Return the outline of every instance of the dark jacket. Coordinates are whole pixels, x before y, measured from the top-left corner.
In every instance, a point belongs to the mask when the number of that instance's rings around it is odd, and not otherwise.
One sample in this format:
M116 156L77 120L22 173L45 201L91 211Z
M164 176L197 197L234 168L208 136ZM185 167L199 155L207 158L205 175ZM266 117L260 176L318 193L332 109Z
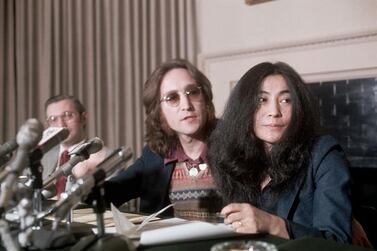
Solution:
M104 183L105 193L105 199L118 207L131 199L140 197L140 211L146 213L153 213L161 209L170 204L170 201L168 196L171 177L175 163L164 164L163 158L150 150L151 149L147 146L144 147L142 155L126 170L121 171L118 175L112 178ZM168 216L173 216L173 211L171 208L163 215Z
M287 228L291 238L296 238L304 236L315 236L337 240L343 242L350 242L351 238L351 228L352 210L350 192L351 183L349 168L343 150L333 137L329 136L322 136L318 141L313 150L312 154L312 158L307 169L306 175L298 177L293 182L293 186L288 190L279 195L277 206L276 214L286 220Z

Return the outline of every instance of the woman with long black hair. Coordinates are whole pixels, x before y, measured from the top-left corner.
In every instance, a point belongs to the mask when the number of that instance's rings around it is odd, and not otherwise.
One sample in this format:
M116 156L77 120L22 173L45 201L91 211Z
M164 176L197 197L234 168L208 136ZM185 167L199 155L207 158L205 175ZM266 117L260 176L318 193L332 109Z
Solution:
M231 224L238 233L267 233L286 238L295 238L305 236L313 236L345 242L350 242L352 213L350 190L350 177L348 164L341 146L330 136L321 135L319 129L319 116L308 88L297 72L290 66L282 62L274 63L265 62L255 66L245 73L232 92L222 117L210 138L209 151L210 166L219 189L227 205L221 211L225 216L225 223Z

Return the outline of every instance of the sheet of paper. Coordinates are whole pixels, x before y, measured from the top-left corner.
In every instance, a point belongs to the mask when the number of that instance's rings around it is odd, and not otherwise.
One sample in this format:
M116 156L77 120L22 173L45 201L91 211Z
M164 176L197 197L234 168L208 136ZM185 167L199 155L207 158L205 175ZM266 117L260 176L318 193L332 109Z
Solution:
M73 219L76 223L77 222L96 225L96 216L92 208L86 208L82 209L75 209L73 212ZM131 222L135 224L140 224L147 216L134 213L126 213L118 212L121 214L125 217ZM110 211L106 211L103 216L105 221L105 227L114 227L113 213Z
M134 224L128 216L128 215L119 211L116 207L112 206L112 214L114 225L112 226L106 226L105 233L116 233L125 235L128 238L141 245L146 246L171 243L219 238L226 237L236 236L241 234L235 232L230 225L226 225L222 223L216 223L218 224L198 221L188 221L180 218L160 219L154 214L144 219L144 223L141 223L142 227L138 229L138 225ZM92 230L96 233L96 229Z
M147 230L142 232L140 239L140 244L145 246L161 244L174 243L185 241L189 241L209 239L227 237L241 235L233 230L230 225L226 225L222 223L215 224L211 223L196 221L185 221L184 223L176 224L172 226L165 227L161 227L153 230ZM163 221L159 221L160 223Z

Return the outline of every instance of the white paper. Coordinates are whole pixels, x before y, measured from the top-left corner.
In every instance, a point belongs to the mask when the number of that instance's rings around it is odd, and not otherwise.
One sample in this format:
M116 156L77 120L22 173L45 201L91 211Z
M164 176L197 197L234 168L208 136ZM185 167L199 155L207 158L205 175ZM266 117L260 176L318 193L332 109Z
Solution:
M113 214L113 218L116 231L119 233L127 236L133 234L136 230L136 225L131 222L125 217L123 215L112 203L111 205L111 210Z
M144 218L140 225L136 225L130 221L127 217L125 217L123 213L118 210L112 203L111 206L111 211L112 211L115 228L117 233L124 235L131 239L139 239L141 231L148 229L152 226L151 221L158 220L157 216L172 206L174 205L172 204L171 204L167 206L155 213ZM112 230L110 229L105 229L108 233Z
M198 221L189 221L178 218L173 218L154 221L150 221L152 218L156 220L156 216L171 206L170 205L156 213L146 217L139 227L131 222L114 206L111 207L114 220L115 228L106 228L106 233L111 233L115 231L119 234L122 234L144 246L161 244L174 243L185 241L190 241L210 239L234 236L241 235L234 231L231 225L226 225L223 223L216 223L218 224Z
M186 223L173 226L150 230L141 232L140 244L145 246L161 244L174 243L185 241L189 241L211 239L234 236L241 235L235 232L230 225L226 225L223 223L214 224L212 223L196 221L186 221Z

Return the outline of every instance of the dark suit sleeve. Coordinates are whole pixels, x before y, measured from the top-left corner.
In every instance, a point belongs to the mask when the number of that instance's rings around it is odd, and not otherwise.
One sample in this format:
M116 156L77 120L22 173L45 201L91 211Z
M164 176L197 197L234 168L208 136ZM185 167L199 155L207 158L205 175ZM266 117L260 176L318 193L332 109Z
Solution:
M351 226L352 210L350 192L350 176L348 164L340 145L334 143L332 144L320 144L318 148L314 151L313 156L312 168L308 169L313 172L307 175L313 175L308 179L313 181L314 190L312 208L313 215L312 226L306 226L290 221L286 220L287 228L289 233L292 238L296 238L302 236L316 236L336 240L342 242L350 242L351 238Z
M120 171L117 175L112 178L104 183L105 199L108 203L112 203L118 207L124 203L132 199L139 197L141 191L143 170L146 164L146 156L149 150L146 148L144 148L142 156L139 158L130 166L125 170Z

